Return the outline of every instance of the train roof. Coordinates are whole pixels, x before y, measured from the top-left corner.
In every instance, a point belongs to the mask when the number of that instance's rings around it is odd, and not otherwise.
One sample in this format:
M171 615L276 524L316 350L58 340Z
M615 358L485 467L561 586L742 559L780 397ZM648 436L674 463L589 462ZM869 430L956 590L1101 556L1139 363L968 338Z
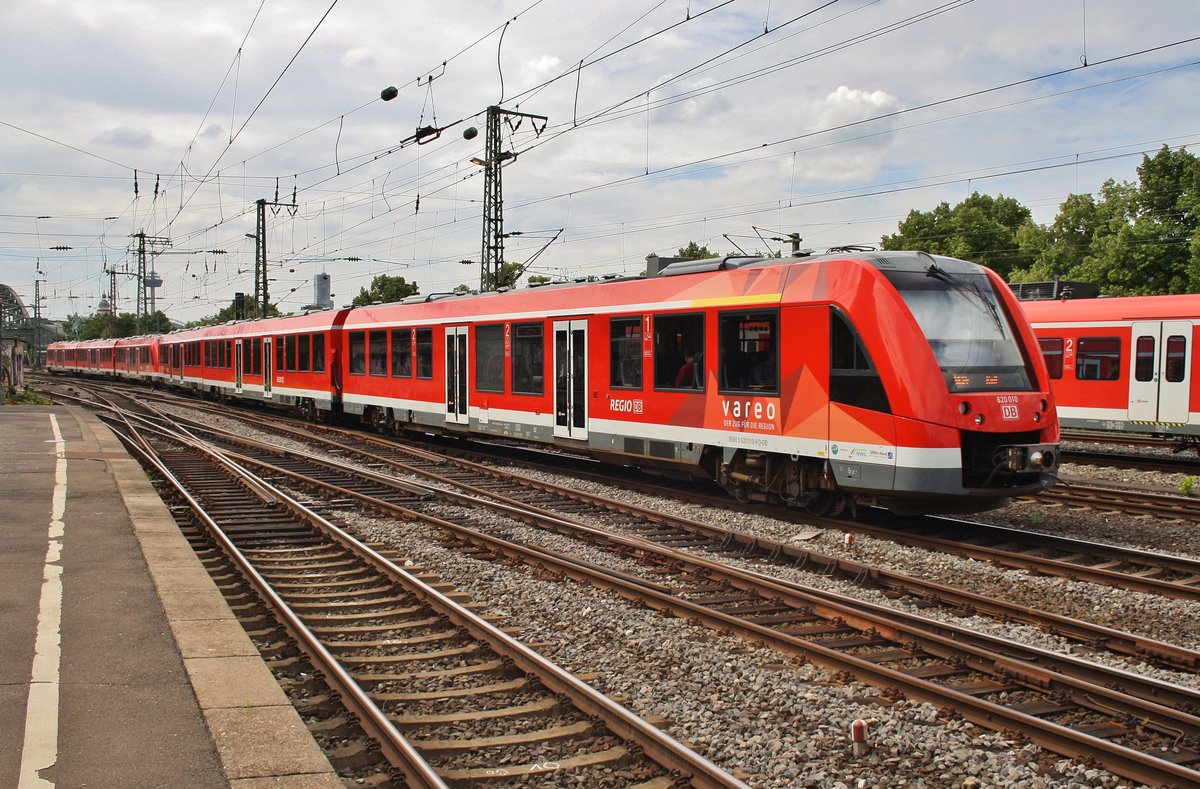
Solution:
M1090 299L1073 299L1050 301L1025 301L1020 303L1029 321L1034 324L1118 321L1122 322L1176 319L1200 319L1200 295L1196 294L1123 297L1102 297Z

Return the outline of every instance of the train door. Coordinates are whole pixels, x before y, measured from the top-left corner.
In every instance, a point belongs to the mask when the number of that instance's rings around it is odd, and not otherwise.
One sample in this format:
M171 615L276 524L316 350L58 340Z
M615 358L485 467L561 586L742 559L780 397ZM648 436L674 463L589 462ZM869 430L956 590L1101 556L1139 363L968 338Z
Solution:
M468 326L451 326L446 328L446 363L445 368L446 406L446 419L448 424L460 424L465 425L469 423L468 408Z
M1130 380L1129 403L1129 420L1136 421L1183 424L1189 421L1190 355L1188 346L1192 333L1191 323L1186 321L1166 321L1162 322L1135 322L1132 328L1133 362Z
M242 392L244 368L242 351L243 339L236 339L234 342L234 366L235 392L240 395Z
M264 398L272 398L273 368L272 337L264 337L262 341L263 392Z
M586 407L587 371L586 343L587 325L584 320L554 321L554 354L555 386L554 391L555 419L554 436L585 440L588 436Z

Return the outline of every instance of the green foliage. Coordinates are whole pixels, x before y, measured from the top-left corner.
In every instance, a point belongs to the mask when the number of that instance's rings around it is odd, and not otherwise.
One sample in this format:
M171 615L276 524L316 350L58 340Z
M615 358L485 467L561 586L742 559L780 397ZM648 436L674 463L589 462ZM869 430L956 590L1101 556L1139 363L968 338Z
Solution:
M65 338L83 340L117 338L170 332L173 328L167 316L159 310L152 314L143 316L140 323L134 313L120 313L114 319L104 313L96 313L89 316L72 315L62 322L62 330Z
M50 405L52 401L42 396L33 390L26 388L19 392L14 387L8 386L6 391L2 393L2 399L5 404L21 405Z
M524 271L524 267L520 264L511 262L506 262L501 264L499 269L494 276L489 276L485 282L488 290L497 290L501 288L515 288L517 283Z
M1142 295L1200 292L1200 159L1185 150L1172 150L1165 145L1156 155L1143 157L1138 183L1106 181L1097 195L1069 195L1050 226L1035 225L1028 210L1009 198L974 195L953 208L945 202L928 212L912 210L894 235L883 237L883 249L918 249L955 256L988 265L1010 281L1078 280L1097 284L1105 295Z
M360 289L360 293L351 301L354 306L363 306L378 302L383 303L391 303L400 301L407 297L418 293L419 289L416 283L408 283L404 277L396 277L388 275L378 275L372 280L370 289Z
M238 319L236 301L231 301L229 305L215 314L187 324L189 327L217 325ZM247 297L244 304L244 319L252 320L261 317L277 317L282 314L275 305L269 303L265 315L261 316L259 306L251 297Z
M1196 483L1198 478L1193 475L1187 475L1179 482L1179 488L1182 494L1189 497L1193 495Z
M1004 277L1016 269L1026 268L1032 261L1018 243L1018 233L1024 231L1028 237L1034 233L1031 212L1012 198L984 196L976 192L952 209L945 201L930 212L910 211L908 217L899 224L899 233L883 237L881 244L884 250L916 249L968 260L988 266Z
M697 260L710 258L718 256L713 253L705 246L698 245L692 240L688 245L679 249L677 253L676 257L686 260Z

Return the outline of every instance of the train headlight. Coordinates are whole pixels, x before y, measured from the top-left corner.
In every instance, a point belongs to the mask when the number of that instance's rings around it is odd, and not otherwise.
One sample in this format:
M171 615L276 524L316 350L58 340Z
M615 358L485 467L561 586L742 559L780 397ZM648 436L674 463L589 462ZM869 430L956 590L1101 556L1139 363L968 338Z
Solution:
M1033 468L1039 468L1043 467L1044 458L1044 454L1040 451L1035 450L1029 454L1029 465Z
M1041 413L1036 411L1033 415L1033 420L1036 422L1040 422L1041 418Z
M984 421L984 415L982 413L975 415L974 421L976 425L982 425Z
M971 404L967 401L961 401L958 407L959 412L964 415L968 414L971 410Z

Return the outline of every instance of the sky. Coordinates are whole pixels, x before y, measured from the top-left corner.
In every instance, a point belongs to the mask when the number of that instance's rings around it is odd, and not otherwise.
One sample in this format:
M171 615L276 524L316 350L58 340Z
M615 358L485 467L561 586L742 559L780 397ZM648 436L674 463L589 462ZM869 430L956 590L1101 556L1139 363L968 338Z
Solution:
M328 272L336 305L347 304L379 274L402 276L426 294L478 285L483 231L483 168L487 106L502 107L499 150L514 154L501 169L505 258L551 279L639 274L651 252L666 257L693 241L721 254L775 252L791 232L809 249L880 243L910 212L959 202L974 192L1013 197L1047 225L1070 193L1097 193L1107 180L1133 181L1143 157L1162 148L1200 146L1200 7L1192 0L679 0L439 0L435 3L362 0L11 0L0 5L0 282L16 289L32 312L37 281L43 316L90 315L116 279L118 311L136 310L139 232L147 237L147 266L163 279L153 305L181 323L212 315L254 287L256 200L268 200L266 236L270 298L286 313L314 301L313 276Z

